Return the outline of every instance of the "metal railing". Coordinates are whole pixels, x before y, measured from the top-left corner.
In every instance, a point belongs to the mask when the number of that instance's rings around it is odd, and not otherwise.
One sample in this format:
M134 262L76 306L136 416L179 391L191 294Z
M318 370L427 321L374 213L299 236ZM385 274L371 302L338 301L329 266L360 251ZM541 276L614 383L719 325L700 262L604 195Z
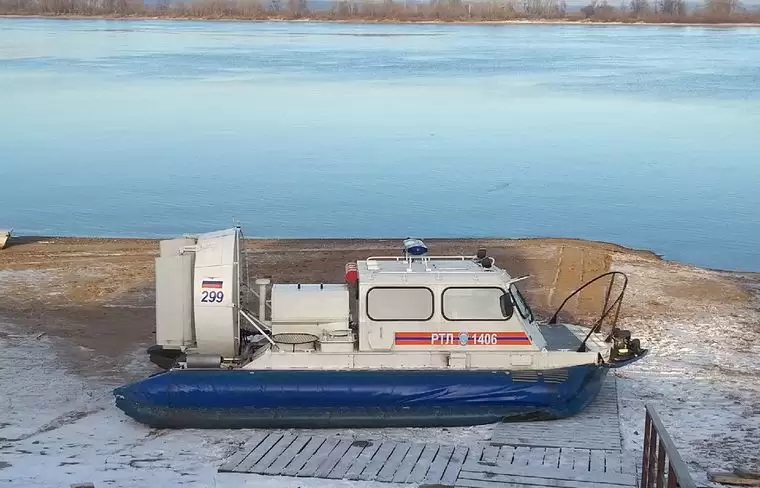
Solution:
M611 271L602 274L585 283L570 294L565 299L557 309L548 322L550 324L556 324L559 314L570 299L577 295L590 285L606 277L610 277L605 294L605 299L602 305L601 313L599 317L592 326L592 331L598 331L603 322L614 309L614 315L612 319L612 328L616 326L620 310L627 286L628 282L628 278L624 273L616 271ZM612 295L613 287L619 277L622 281L622 285L620 291L614 300L610 301Z
M696 484L689 473L688 468L680 456L673 442L653 407L647 404L645 408L645 424L643 454L640 488L696 488Z
M605 298L600 316L591 327L588 333L577 350L579 352L586 352L586 343L593 333L600 332L604 321L614 309L614 315L612 318L610 331L604 341L609 341L615 332L623 299L627 288L628 278L624 273L616 271L611 271L602 274L582 285L569 295L564 300L549 320L548 324L556 324L560 313L569 300L580 293L586 288L592 284L606 277L609 277L609 282L606 289ZM619 276L622 280L622 286L616 298L610 303L613 288Z

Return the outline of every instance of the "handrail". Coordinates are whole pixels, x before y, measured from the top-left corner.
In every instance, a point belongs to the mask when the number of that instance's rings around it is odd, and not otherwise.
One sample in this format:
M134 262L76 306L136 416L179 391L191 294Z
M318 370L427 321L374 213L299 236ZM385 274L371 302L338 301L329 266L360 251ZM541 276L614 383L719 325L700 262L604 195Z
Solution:
M476 256L453 255L449 256L443 255L425 255L421 256L413 256L412 258L419 261L432 260L456 260L463 261L476 259ZM372 256L365 258L365 261L399 261L397 262L408 261L410 258L406 256Z
M641 478L640 488L661 488L666 486L670 488L696 488L696 484L690 474L687 466L681 457L658 415L650 404L645 404L645 423Z
M600 279L608 276L612 276L606 292L601 314L598 320L593 324L577 350L579 352L585 351L586 344L592 333L596 332L613 308L616 308L613 320L610 334L604 340L609 341L615 331L623 298L627 287L628 279L624 273L616 271L611 271L602 274L584 284L568 296L562 303L548 322L548 324L556 324L559 313L570 299L579 293L588 286ZM618 275L623 276L623 281L622 288L616 299L608 306L612 288Z
M550 324L556 324L558 316L561 311L569 300L579 293L588 286L601 279L608 276L612 276L606 292L601 314L599 318L592 327L592 332L598 327L612 310L616 307L615 315L613 321L613 328L617 322L622 301L628 284L628 278L624 273L617 271L611 271L602 274L582 285L569 295L565 299L557 309L551 318L548 322ZM622 276L623 282L621 291L613 302L608 306L613 286L618 275Z

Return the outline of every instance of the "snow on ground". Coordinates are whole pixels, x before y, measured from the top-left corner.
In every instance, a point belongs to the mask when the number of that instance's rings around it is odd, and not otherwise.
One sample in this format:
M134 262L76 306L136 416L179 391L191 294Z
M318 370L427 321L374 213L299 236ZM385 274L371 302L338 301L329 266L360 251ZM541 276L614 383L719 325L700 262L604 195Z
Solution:
M9 325L0 324L0 348L3 352L0 362L0 393L0 485L16 488L53 488L66 487L73 483L91 481L97 487L142 488L150 486L216 487L220 488L251 487L291 488L356 487L373 488L399 486L390 484L217 473L217 467L252 435L253 430L155 430L135 423L115 408L111 391L113 384L90 379L85 380L60 368L55 352L61 345L51 338L24 334ZM318 433L371 439L390 438L458 444L490 438L490 425L468 428L446 429L323 430ZM128 368L138 370L137 355Z
M56 283L57 274L54 270L38 269L8 270L4 269L0 271L0 293L7 294L15 293L18 294L20 290L26 290L32 288L37 295L43 295L48 294L52 296L61 292L55 291L49 291L52 284Z
M683 300L667 298L656 286L633 287L626 294L626 301L656 300L667 306L668 318L653 317L622 320L620 327L629 329L651 351L648 357L615 373L621 380L618 384L624 444L625 449L640 452L643 444L644 404L649 403L656 410L699 486L724 486L708 482L705 472L715 470L730 471L736 467L760 468L760 445L757 440L760 430L760 307L752 303L744 308L737 308L735 302L724 306L713 303L704 307L685 296ZM644 271L633 261L616 263L615 269L640 277ZM645 282L668 284L671 270L659 268L648 272L662 276L651 276ZM700 275L716 275L713 271L693 270L690 279L698 281Z

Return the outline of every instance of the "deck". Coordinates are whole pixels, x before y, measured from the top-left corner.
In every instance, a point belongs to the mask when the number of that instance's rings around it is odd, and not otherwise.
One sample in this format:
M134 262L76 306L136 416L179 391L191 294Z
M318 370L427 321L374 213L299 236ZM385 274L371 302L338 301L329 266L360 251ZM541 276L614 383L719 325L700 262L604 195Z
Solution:
M220 472L249 473L286 476L375 481L379 482L478 488L556 487L571 488L633 488L637 486L634 460L625 458L622 453L615 378L610 375L596 401L583 413L573 418L547 422L506 423L495 425L490 439L470 445L451 445L407 442L392 440L355 439L301 434L296 431L259 431L219 468Z

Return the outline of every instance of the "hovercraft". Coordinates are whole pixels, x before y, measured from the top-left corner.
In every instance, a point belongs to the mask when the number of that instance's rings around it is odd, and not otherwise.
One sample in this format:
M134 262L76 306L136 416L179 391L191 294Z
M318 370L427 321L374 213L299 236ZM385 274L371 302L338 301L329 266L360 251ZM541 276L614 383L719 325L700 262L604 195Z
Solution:
M464 426L502 421L549 420L576 415L594 400L608 371L641 359L647 352L631 334L615 326L627 282L625 275L614 271L597 277L569 296L550 320L540 323L515 283L528 277L513 278L481 249L474 256L432 256L420 239L406 239L401 255L368 257L346 266L345 284L272 284L269 279L257 279L253 288L240 279L246 262L241 250L242 231L238 228L162 242L156 264L156 345L149 349L150 359L164 371L114 390L117 407L138 422L157 428L332 428L432 426ZM583 288L602 279L610 280L602 315L591 327L557 322L560 310ZM610 292L616 281L623 288L614 300ZM613 322L609 331L602 331L605 320Z

